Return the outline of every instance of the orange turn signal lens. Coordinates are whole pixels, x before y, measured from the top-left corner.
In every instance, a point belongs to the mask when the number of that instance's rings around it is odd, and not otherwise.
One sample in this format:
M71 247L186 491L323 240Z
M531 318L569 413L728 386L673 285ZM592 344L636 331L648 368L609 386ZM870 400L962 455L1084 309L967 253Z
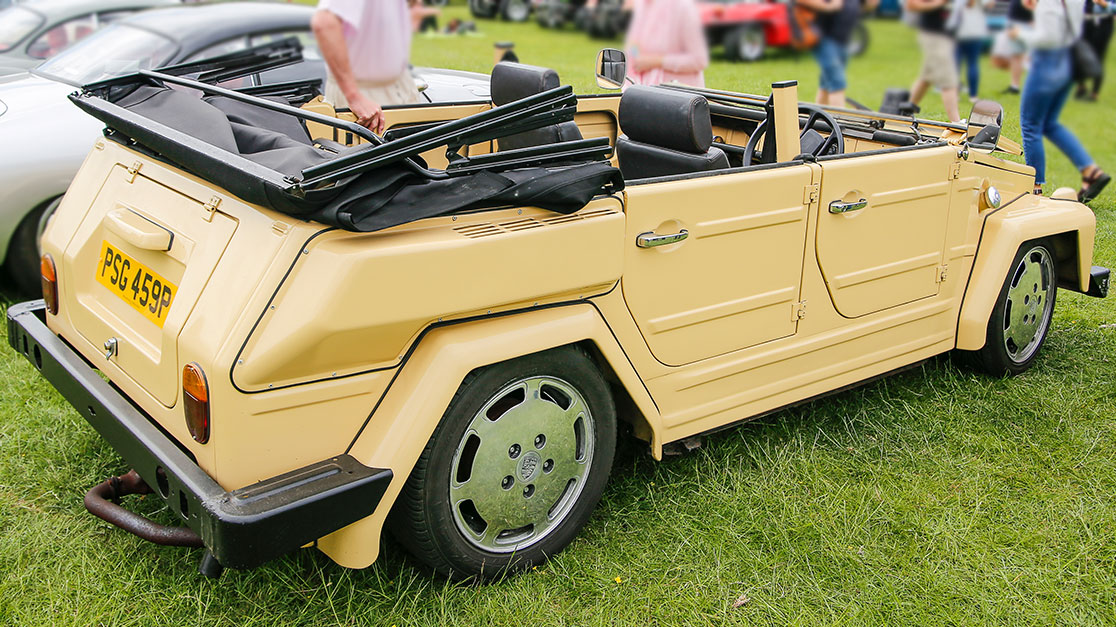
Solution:
M182 379L183 383L185 420L189 431L194 440L202 444L208 442L210 435L210 415L208 397L208 386L206 378L200 367L193 362L184 367Z
M42 295L48 310L52 315L57 315L59 308L57 273L54 261L50 254L46 254L41 257L40 271L41 269L41 279Z

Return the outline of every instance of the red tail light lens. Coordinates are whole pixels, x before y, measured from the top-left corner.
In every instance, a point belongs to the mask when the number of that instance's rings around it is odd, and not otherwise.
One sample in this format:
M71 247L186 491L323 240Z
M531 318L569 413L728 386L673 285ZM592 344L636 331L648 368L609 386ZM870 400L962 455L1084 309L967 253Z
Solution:
M185 418L189 432L195 441L202 444L208 442L210 435L210 417L207 380L201 368L196 363L190 363L183 368L183 385Z
M52 315L57 315L59 308L57 276L56 267L53 259L50 254L46 254L41 257L41 280L42 294L48 310Z

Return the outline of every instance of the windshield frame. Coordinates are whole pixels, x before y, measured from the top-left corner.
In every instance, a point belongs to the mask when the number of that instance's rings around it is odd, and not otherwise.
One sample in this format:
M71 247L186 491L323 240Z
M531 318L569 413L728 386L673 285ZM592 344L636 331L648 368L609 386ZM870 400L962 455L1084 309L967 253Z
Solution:
M47 16L40 12L22 4L15 4L0 10L0 14L6 13L10 11L15 12L17 11L30 14L38 19L37 23L29 30L22 35L21 38L13 42L6 48L0 48L0 55L9 54L15 51L23 45L27 43L30 38L38 33L47 22Z
M180 55L181 49L181 43L177 40L160 31L134 24L121 21L106 26L92 35L52 58L45 61L40 65L29 71L33 74L50 80L67 84L77 87L92 81L77 81L42 70L43 67L55 62L72 49L83 44L112 29L117 32L121 29L125 28L153 35L171 44L170 53L166 60L153 65L152 70L174 63Z

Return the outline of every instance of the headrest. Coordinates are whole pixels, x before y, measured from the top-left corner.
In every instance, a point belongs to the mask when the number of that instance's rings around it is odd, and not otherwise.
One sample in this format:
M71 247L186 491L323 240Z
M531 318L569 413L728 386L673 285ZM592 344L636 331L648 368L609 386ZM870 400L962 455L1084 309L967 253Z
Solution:
M552 69L510 62L500 62L494 68L491 75L490 84L491 94L493 103L498 106L504 105L560 86L558 74Z
M627 89L621 98L619 109L619 122L621 130L630 140L684 152L702 154L708 151L712 142L712 129L708 102L703 96L665 88L636 85Z

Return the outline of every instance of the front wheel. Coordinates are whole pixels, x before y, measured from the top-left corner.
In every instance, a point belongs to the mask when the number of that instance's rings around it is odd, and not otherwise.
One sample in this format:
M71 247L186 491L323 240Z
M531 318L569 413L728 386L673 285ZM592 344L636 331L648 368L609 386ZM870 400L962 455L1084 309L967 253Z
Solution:
M726 55L731 59L752 62L762 59L766 49L766 36L764 28L761 24L747 24L732 31L725 38Z
M846 46L847 55L851 58L860 56L866 52L869 46L870 38L869 32L867 27L863 22L859 22L851 34Z
M540 564L569 544L587 520L599 500L610 474L616 439L615 409L606 383L593 362L579 349L564 347L498 364L474 372L463 382L408 479L389 520L395 537L413 554L439 572L456 579L490 577Z
M1021 245L1013 261L988 322L985 347L970 354L976 366L994 376L1014 375L1024 372L1033 364L1049 332L1055 306L1057 287L1056 258L1050 240L1038 240Z
M513 22L524 22L529 19L531 12L531 6L528 0L504 0L501 10L501 15L505 20Z
M495 0L468 0L468 5L473 16L477 18L491 18L496 15L498 8Z

